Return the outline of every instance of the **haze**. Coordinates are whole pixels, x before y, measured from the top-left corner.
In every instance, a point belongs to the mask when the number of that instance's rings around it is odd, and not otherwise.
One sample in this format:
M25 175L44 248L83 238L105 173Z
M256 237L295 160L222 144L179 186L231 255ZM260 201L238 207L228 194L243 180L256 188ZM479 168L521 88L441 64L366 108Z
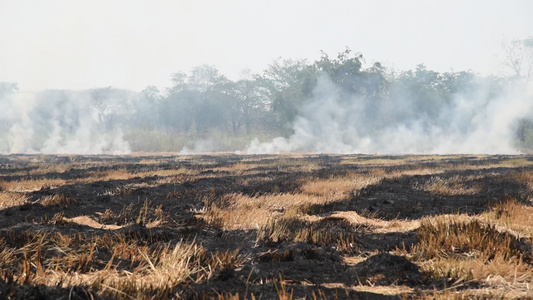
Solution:
M501 74L501 41L531 37L533 29L533 1L329 1L88 1L51 1L33 0L21 1L1 0L0 8L0 81L18 83L20 91L34 91L44 89L82 89L109 86L139 91L150 84L163 88L169 86L171 73L188 70L200 64L213 65L230 78L237 78L245 68L258 73L277 57L317 59L321 50L333 54L348 47L363 54L368 64L379 61L399 70L410 69L421 63L436 71L472 70L481 74Z

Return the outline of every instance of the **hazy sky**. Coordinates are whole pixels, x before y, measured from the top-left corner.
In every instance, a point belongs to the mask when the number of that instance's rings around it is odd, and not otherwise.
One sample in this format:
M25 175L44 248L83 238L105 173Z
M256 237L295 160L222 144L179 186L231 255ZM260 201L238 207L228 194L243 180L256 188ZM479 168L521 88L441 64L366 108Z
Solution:
M351 0L327 1L297 0L288 1L220 0L203 1L65 0L50 1L40 0L0 0L0 81L18 82L21 90L34 90L46 88L77 89L110 86L140 90L148 85L169 86L171 73L188 70L203 63L213 65L233 79L246 67L257 73L262 70L277 57L318 59L321 49L332 56L348 47L363 54L369 64L376 60L400 70L413 68L420 63L425 63L428 68L443 71L471 69L482 74L502 72L499 62L502 41L533 37L533 0L362 1Z

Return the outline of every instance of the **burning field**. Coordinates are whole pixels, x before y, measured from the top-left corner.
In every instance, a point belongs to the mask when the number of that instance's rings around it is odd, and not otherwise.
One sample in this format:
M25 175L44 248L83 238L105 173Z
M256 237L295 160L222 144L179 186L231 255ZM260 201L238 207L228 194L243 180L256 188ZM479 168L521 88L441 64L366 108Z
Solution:
M533 237L533 156L474 156L279 155L115 156L8 155L0 158L0 299L232 299L307 299L486 298L532 297L533 267L532 245Z

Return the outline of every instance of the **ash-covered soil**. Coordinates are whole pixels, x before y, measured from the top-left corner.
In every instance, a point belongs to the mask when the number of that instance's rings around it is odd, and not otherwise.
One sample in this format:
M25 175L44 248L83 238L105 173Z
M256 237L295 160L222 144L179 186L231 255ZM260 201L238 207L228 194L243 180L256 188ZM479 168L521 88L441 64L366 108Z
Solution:
M443 289L453 283L424 273L415 262L399 252L407 252L417 244L417 222L424 218L444 214L480 215L502 199L511 197L528 204L532 193L526 183L515 180L509 173L533 170L532 156L392 156L356 155L240 156L236 155L150 156L11 155L0 157L0 185L3 194L11 193L23 197L16 201L0 203L0 258L4 249L22 249L26 244L34 242L35 236L60 234L89 243L94 237L114 234L141 241L145 247L155 247L193 241L205 248L208 253L238 250L243 262L217 271L208 278L178 282L168 292L169 298L216 298L239 294L240 298L272 299L281 297L284 292L294 298L386 299L418 296ZM383 177L362 187L356 186L335 199L316 203L289 212L288 206L269 209L271 223L291 214L288 231L310 227L327 238L296 241L296 237L273 238L269 236L258 238L258 231L265 230L264 226L226 227L223 220L215 221L206 217L211 208L231 210L232 204L227 201L229 194L259 198L265 195L300 195L306 182L346 177L368 176L372 174ZM97 299L111 298L91 284L75 286L64 285L50 286L29 279L22 283L19 276L25 250L19 250L17 263L10 267L4 264L0 284L0 299ZM86 274L105 269L111 260L115 271L133 272L140 263L113 256L112 248L95 251L90 267L68 270L67 274ZM339 246L336 239L348 237L350 244ZM43 271L36 265L29 265L28 270L37 274ZM46 252L41 260L51 259L60 253ZM481 284L473 282L463 288L475 288ZM387 292L387 286L401 287Z

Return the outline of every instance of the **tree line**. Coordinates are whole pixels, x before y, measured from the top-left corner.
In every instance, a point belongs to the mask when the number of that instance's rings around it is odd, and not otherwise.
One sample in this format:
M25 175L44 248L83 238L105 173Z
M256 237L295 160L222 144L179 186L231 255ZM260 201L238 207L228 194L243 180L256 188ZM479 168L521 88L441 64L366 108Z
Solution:
M347 49L332 57L323 52L317 60L311 62L303 59L276 59L264 70L257 74L246 73L237 80L230 80L213 66L204 65L193 68L189 73L179 72L171 75L171 86L162 92L154 86L148 86L139 93L107 87L77 92L88 100L103 130L119 126L124 132L124 137L134 151L178 151L184 147L193 148L200 139L214 143L209 150L230 151L242 149L254 137L265 140L280 136L289 137L293 132L292 124L315 92L320 78L328 78L336 87L336 96L346 102L363 99L367 114L376 114L375 118L369 118L369 130L376 127L385 118L401 120L423 114L427 120L442 118L439 113L444 107L449 106L458 94L467 95L482 86L487 87L487 96L496 95L511 79L507 77L482 77L471 71L459 71L441 72L430 70L422 64L412 70L398 71L390 69L378 62L367 65L362 54ZM533 123L526 118L518 121L516 138L521 147L533 147ZM0 83L0 99L5 103L17 90L16 83ZM46 103L51 98L67 97L65 91L46 91L38 96ZM398 110L402 99L409 99L409 108L400 114L394 113L387 114L387 110ZM0 125L6 133L14 120L4 116ZM66 122L65 117L57 116L66 126L75 121ZM130 100L121 101L122 97ZM47 110L42 106L41 112Z

